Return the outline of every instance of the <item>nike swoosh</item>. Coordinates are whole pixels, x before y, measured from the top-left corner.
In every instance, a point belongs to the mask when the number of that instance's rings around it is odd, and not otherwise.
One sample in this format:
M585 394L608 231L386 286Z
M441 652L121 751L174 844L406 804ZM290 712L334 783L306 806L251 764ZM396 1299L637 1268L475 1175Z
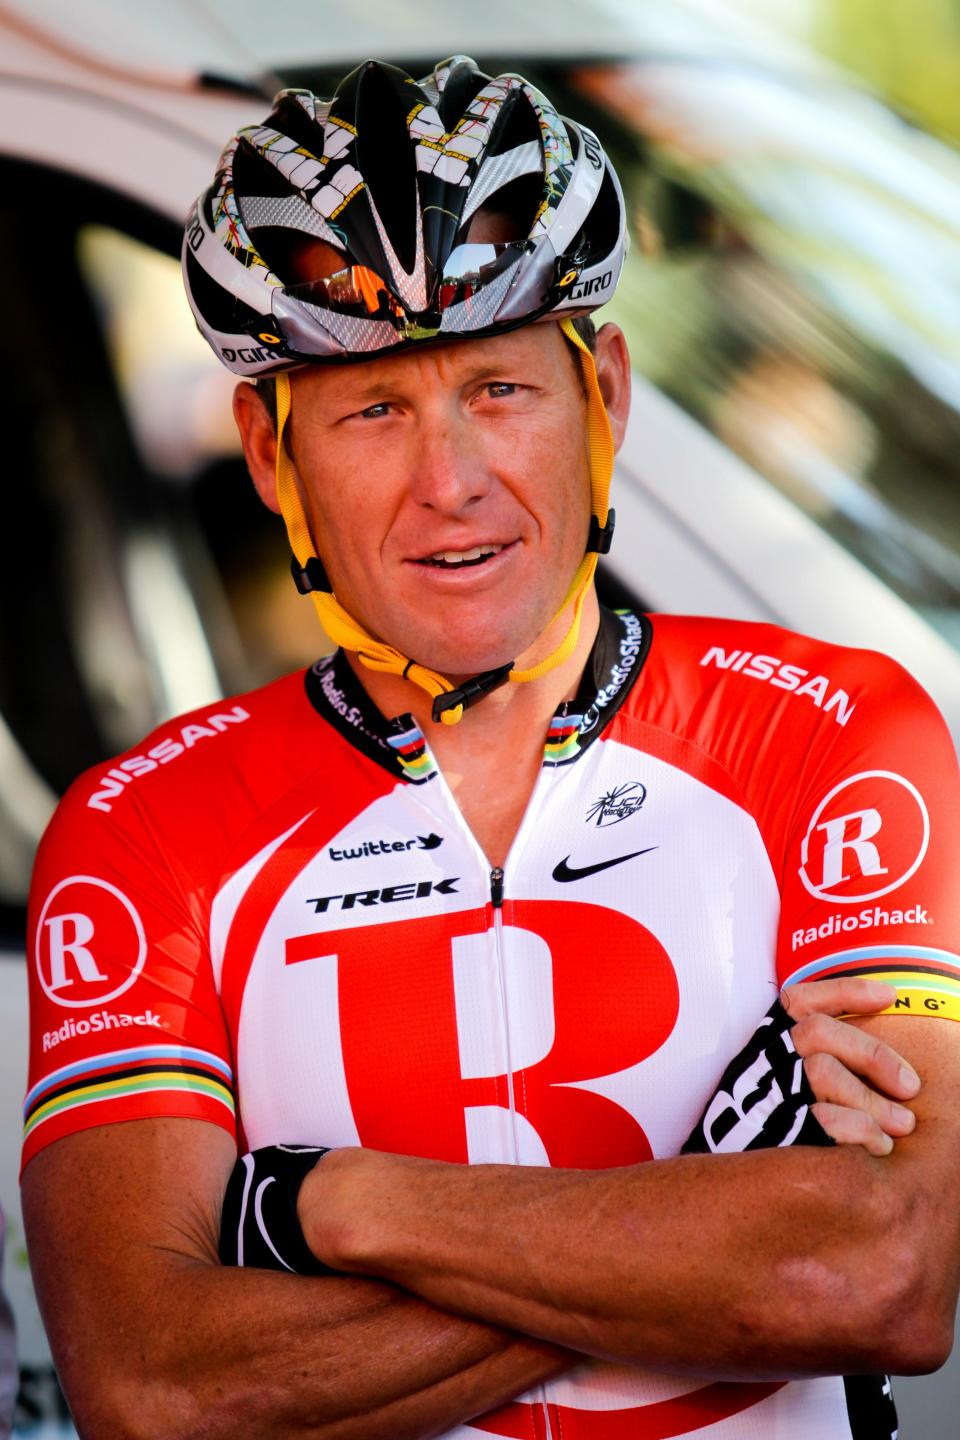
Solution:
M553 879L561 883L579 880L600 872L636 857L651 852L659 847L653 846L642 850L578 868L571 867L568 863L570 856L566 857L558 863L553 872Z

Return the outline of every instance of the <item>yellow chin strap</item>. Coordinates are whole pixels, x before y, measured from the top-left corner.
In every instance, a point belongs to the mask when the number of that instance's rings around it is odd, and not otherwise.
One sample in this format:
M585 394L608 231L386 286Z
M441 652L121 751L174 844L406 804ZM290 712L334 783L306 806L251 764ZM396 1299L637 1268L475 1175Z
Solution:
M419 685L432 699L454 690L454 684L444 676L408 658L393 647L368 635L340 604L332 593L319 590L309 591L323 628L335 645L356 653L362 664L372 670L400 675ZM575 330L569 318L560 322L564 335L578 350L587 392L587 423L591 489L591 536L606 529L609 519L609 493L615 453L609 421L599 387L593 355ZM302 571L317 558L292 464L282 440L291 405L291 388L286 371L276 376L276 475L277 497L293 552ZM523 671L512 667L506 677L512 684L536 680L558 666L573 652L579 637L583 603L592 582L599 556L593 549L582 559L555 619L573 602L574 608L572 623L560 644L539 664ZM443 724L455 724L463 717L464 705L458 703L440 714Z

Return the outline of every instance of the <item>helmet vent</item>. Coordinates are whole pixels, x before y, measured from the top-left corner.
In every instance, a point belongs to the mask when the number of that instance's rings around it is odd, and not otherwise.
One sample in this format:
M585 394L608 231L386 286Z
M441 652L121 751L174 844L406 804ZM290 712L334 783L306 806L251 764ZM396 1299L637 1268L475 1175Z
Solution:
M449 133L464 115L469 106L490 78L478 70L474 62L464 58L451 66L439 97L437 108L444 127Z
M505 99L491 137L487 153L492 158L535 141L542 155L543 141L537 113L523 90L517 87Z
M233 162L233 182L240 206L243 214L243 197L251 194L278 198L289 196L291 192L291 185L284 175L258 152L245 135L237 147Z
M525 239L529 233L542 195L543 183L542 171L543 167L542 148L538 141L531 141L510 151L487 159L470 188L462 216L462 225L466 225L477 210L484 206L488 209L516 217L518 221L518 239ZM520 177L536 176L531 184L521 188L512 183Z
M570 256L579 255L581 265L589 266L614 253L618 247L622 222L622 209L621 202L609 170L605 169L604 176L596 199L586 222L566 251Z
M323 105L318 106L318 119L312 118L295 91L281 91L276 98L274 109L265 123L295 141L317 159L323 154L324 142L323 121L325 117Z
M370 198L382 220L399 263L408 275L414 271L417 252L418 199L415 147L407 127L407 113L385 67L372 63L362 68L359 78L356 112L356 145L357 167L365 180ZM408 85L410 109L416 101L416 91Z
M207 327L229 334L243 330L248 322L256 322L257 314L211 277L200 265L191 251L187 249L185 255L186 277L193 303L200 312Z

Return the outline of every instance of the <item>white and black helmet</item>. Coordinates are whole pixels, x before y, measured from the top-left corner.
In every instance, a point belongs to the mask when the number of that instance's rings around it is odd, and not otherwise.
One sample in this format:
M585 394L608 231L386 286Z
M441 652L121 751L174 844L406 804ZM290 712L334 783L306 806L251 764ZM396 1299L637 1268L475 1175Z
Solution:
M304 90L282 90L264 124L241 129L224 150L213 185L198 199L186 226L183 260L186 287L199 328L223 363L236 374L257 377L306 363L358 361L415 343L497 334L548 315L560 317L592 311L611 297L620 273L627 243L623 201L618 179L593 132L559 115L539 89L515 74L488 77L466 56L439 63L431 76L418 81L392 66L368 60L350 73L328 102ZM510 239L469 240L475 217L492 214L508 218Z

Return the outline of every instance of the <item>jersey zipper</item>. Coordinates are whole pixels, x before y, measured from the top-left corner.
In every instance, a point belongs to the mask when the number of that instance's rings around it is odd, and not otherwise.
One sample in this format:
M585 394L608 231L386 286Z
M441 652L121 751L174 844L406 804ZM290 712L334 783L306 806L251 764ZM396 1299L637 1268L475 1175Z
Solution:
M508 1111L511 1123L512 1163L519 1164L519 1146L517 1133L511 1038L504 953L503 918L502 911L504 895L504 873L502 868L494 867L490 873L490 890L493 909L494 927L494 937L500 1007L504 1036Z
M505 889L504 871L502 867L492 867L489 878L491 899L493 909L494 929L501 1011L503 1017L506 1060L508 1102L513 1143L513 1164L520 1164L512 1058L504 960L503 929L502 911ZM546 1385L541 1385L539 1389L545 1440L555 1440L550 1416Z

